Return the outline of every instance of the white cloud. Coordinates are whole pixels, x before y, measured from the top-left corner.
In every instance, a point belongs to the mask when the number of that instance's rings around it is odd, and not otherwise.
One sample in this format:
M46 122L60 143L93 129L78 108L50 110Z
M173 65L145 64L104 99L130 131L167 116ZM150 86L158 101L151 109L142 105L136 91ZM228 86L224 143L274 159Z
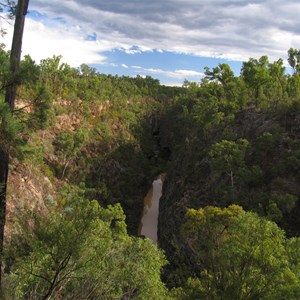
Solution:
M80 26L83 33L96 32L103 42L118 48L122 48L128 53L137 53L137 51L150 51L154 49L212 57L220 57L233 60L246 60L250 57L259 57L266 54L272 59L284 57L289 47L300 48L300 3L295 0L202 0L154 0L150 1L132 0L115 0L105 1L85 0L83 5L81 0L58 1L30 0L30 9L43 11L50 16L61 16L69 25ZM132 49L132 45L137 45L139 49Z
M129 67L125 64L121 64L122 67L128 69Z
M125 49L125 52L128 54L137 54L141 53L141 50L135 49Z
M133 66L131 67L138 70L135 70L135 72L141 72L147 74L161 75L164 76L177 79L177 81L175 85L178 85L178 80L182 82L184 79L188 79L193 80L191 79L198 80L205 75L204 74L196 71L190 70L177 70L173 71L160 69L150 68L145 68Z
M73 66L77 66L82 63L100 64L105 62L106 57L101 53L115 49L119 49L129 54L134 54L156 50L161 53L166 51L200 56L222 58L232 60L245 61L252 57L269 56L270 60L286 57L287 50L291 47L300 49L300 3L296 0L202 0L153 0L149 1L135 0L112 0L108 1L100 0L70 0L66 1L56 0L49 1L39 0L30 0L29 11L42 13L45 20L29 14L26 21L23 50L24 54L30 53L33 58L37 60L55 55L62 55L64 61ZM198 72L186 70L166 71L159 69L149 68L146 72L154 74L163 74L175 78L182 76L201 76ZM96 40L88 41L86 37L95 34ZM11 35L6 35L5 40L9 46L11 39Z
M90 64L100 64L105 61L106 57L98 53L100 53L112 47L101 44L96 41L89 41L84 39L82 35L78 35L76 28L72 29L61 26L53 27L47 27L42 23L28 18L26 22L23 41L22 51L22 55L28 54L38 62L42 59L48 58L54 55L62 55L62 60L74 67L76 67L83 63ZM4 42L6 45L10 45L12 37L12 27L8 28L8 33L4 38Z
M200 77L204 76L204 74L196 71L190 70L177 70L173 73L176 74L179 76L185 76L189 77L198 76L202 76Z

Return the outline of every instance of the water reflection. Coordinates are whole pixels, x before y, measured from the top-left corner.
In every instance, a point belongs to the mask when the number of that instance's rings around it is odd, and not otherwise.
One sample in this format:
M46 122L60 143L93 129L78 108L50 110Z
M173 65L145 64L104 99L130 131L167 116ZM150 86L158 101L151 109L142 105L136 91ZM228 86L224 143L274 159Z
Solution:
M154 243L157 243L157 229L158 225L159 205L159 200L161 196L162 192L162 176L160 176L155 180L154 180L151 188L147 194L144 200L144 207L143 214L139 228L139 235L143 235L153 240Z

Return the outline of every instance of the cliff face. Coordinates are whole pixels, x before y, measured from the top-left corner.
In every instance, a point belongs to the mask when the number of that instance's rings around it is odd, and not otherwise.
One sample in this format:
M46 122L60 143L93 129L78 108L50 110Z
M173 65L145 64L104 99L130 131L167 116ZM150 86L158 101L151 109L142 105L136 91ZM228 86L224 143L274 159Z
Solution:
M257 111L253 109L238 112L234 119L210 130L205 135L186 133L186 137L179 142L171 144L172 157L164 184L162 197L160 203L159 228L159 245L165 250L170 261L170 265L166 268L166 274L173 272L173 277L166 279L176 283L174 272L180 265L181 270L190 265L190 269L187 274L192 270L189 257L193 256L180 229L184 221L184 216L187 208L198 208L210 205L223 207L233 203L241 205L244 209L254 211L276 222L286 231L288 236L300 236L300 205L299 201L300 189L300 152L299 115L295 109L290 109L283 113L274 113ZM236 146L241 139L247 140L249 144L242 161L237 162L234 168L234 185L230 180L228 172L214 166L211 150L216 144L225 140L234 142ZM225 157L219 161L223 162L227 159ZM175 133L171 131L170 136Z
M47 213L45 202L52 199L63 201L67 190L77 191L86 198L98 200L100 204L104 206L120 202L127 216L128 230L136 235L143 204L143 198L153 178L152 174L151 165L141 149L139 135L144 135L144 129L139 130L140 124L147 114L151 113L159 102L152 98L133 93L129 96L125 95L119 98L86 100L62 98L58 96L54 99L49 100L49 113L45 127L36 129L30 128L25 133L21 131L19 135L23 135L26 142L17 148L12 148L11 155L8 188L6 234L8 241L12 232L18 232L18 219L23 211L36 209L42 213ZM30 100L23 99L17 100L17 106L22 112L22 117L30 121L34 112L30 110ZM119 83L123 83L122 79L118 79ZM134 83L126 83L130 86Z
M13 233L18 233L20 229L20 220L24 214L24 210L28 210L31 211L36 210L43 214L47 213L47 209L45 205L45 201L50 200L56 197L58 187L55 183L50 181L48 177L35 165L29 162L21 162L15 159L11 163L11 167L8 180L7 203L7 209L5 233L6 242L9 241Z

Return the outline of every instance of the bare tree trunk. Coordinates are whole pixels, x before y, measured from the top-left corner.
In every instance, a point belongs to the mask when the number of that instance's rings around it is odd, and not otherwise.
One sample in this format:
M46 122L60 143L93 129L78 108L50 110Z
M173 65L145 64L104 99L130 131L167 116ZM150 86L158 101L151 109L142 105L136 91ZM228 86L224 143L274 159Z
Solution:
M13 113L15 105L16 92L18 83L17 76L16 76L18 72L20 63L22 44L23 33L25 20L25 16L28 8L29 0L18 0L18 1L15 19L13 39L12 43L10 59L10 68L12 80L8 85L6 90L5 101L9 106L12 113ZM6 216L6 202L7 180L8 176L9 156L9 152L8 148L2 145L0 152L0 287L2 290L2 274L3 254L4 232ZM4 120L2 120L1 126L6 126Z
M231 183L231 187L235 186L234 185L234 175L232 171L230 173Z

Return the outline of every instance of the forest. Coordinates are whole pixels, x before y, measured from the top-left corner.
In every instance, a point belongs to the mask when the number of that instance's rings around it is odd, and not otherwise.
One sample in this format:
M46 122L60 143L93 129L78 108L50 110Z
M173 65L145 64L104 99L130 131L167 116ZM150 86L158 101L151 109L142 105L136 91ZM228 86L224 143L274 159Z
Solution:
M9 149L10 159L5 240L3 286L6 299L152 299L154 294L156 299L300 299L299 183L300 177L300 57L298 49L289 49L288 56L294 74L286 74L283 59L271 63L266 56L244 62L239 76L235 76L228 64L220 64L212 69L206 68L205 77L198 82L184 82L182 87L162 86L159 81L150 77L123 77L101 74L84 64L78 70L62 62L60 55L44 59L38 65L27 55L21 62L18 78L19 82L15 111L11 112L4 100L4 88L10 80L9 53L2 44L0 53L1 117L1 147ZM160 206L158 246L137 234L145 195L153 179L162 172L166 173Z
M8 181L6 189L5 208L3 212L3 193L1 197L1 217L5 214L5 229L1 249L1 299L28 299L32 300L69 299L120 299L159 299L163 300L220 299L300 299L300 50L289 48L287 63L282 59L271 62L267 56L252 58L243 63L239 75L235 75L228 64L222 63L213 68L205 68L205 76L197 82L184 81L181 87L166 86L150 76L117 76L104 74L85 64L76 69L63 62L62 56L47 57L37 63L28 55L21 60L19 68L13 72L11 66L11 52L1 43L0 51L0 154L9 156ZM161 173L165 174L159 212L157 245L147 238L138 234L145 196L154 179ZM7 100L7 89L16 84L16 100L13 108ZM4 155L0 160L1 175L4 162ZM287 64L293 72L287 72Z

